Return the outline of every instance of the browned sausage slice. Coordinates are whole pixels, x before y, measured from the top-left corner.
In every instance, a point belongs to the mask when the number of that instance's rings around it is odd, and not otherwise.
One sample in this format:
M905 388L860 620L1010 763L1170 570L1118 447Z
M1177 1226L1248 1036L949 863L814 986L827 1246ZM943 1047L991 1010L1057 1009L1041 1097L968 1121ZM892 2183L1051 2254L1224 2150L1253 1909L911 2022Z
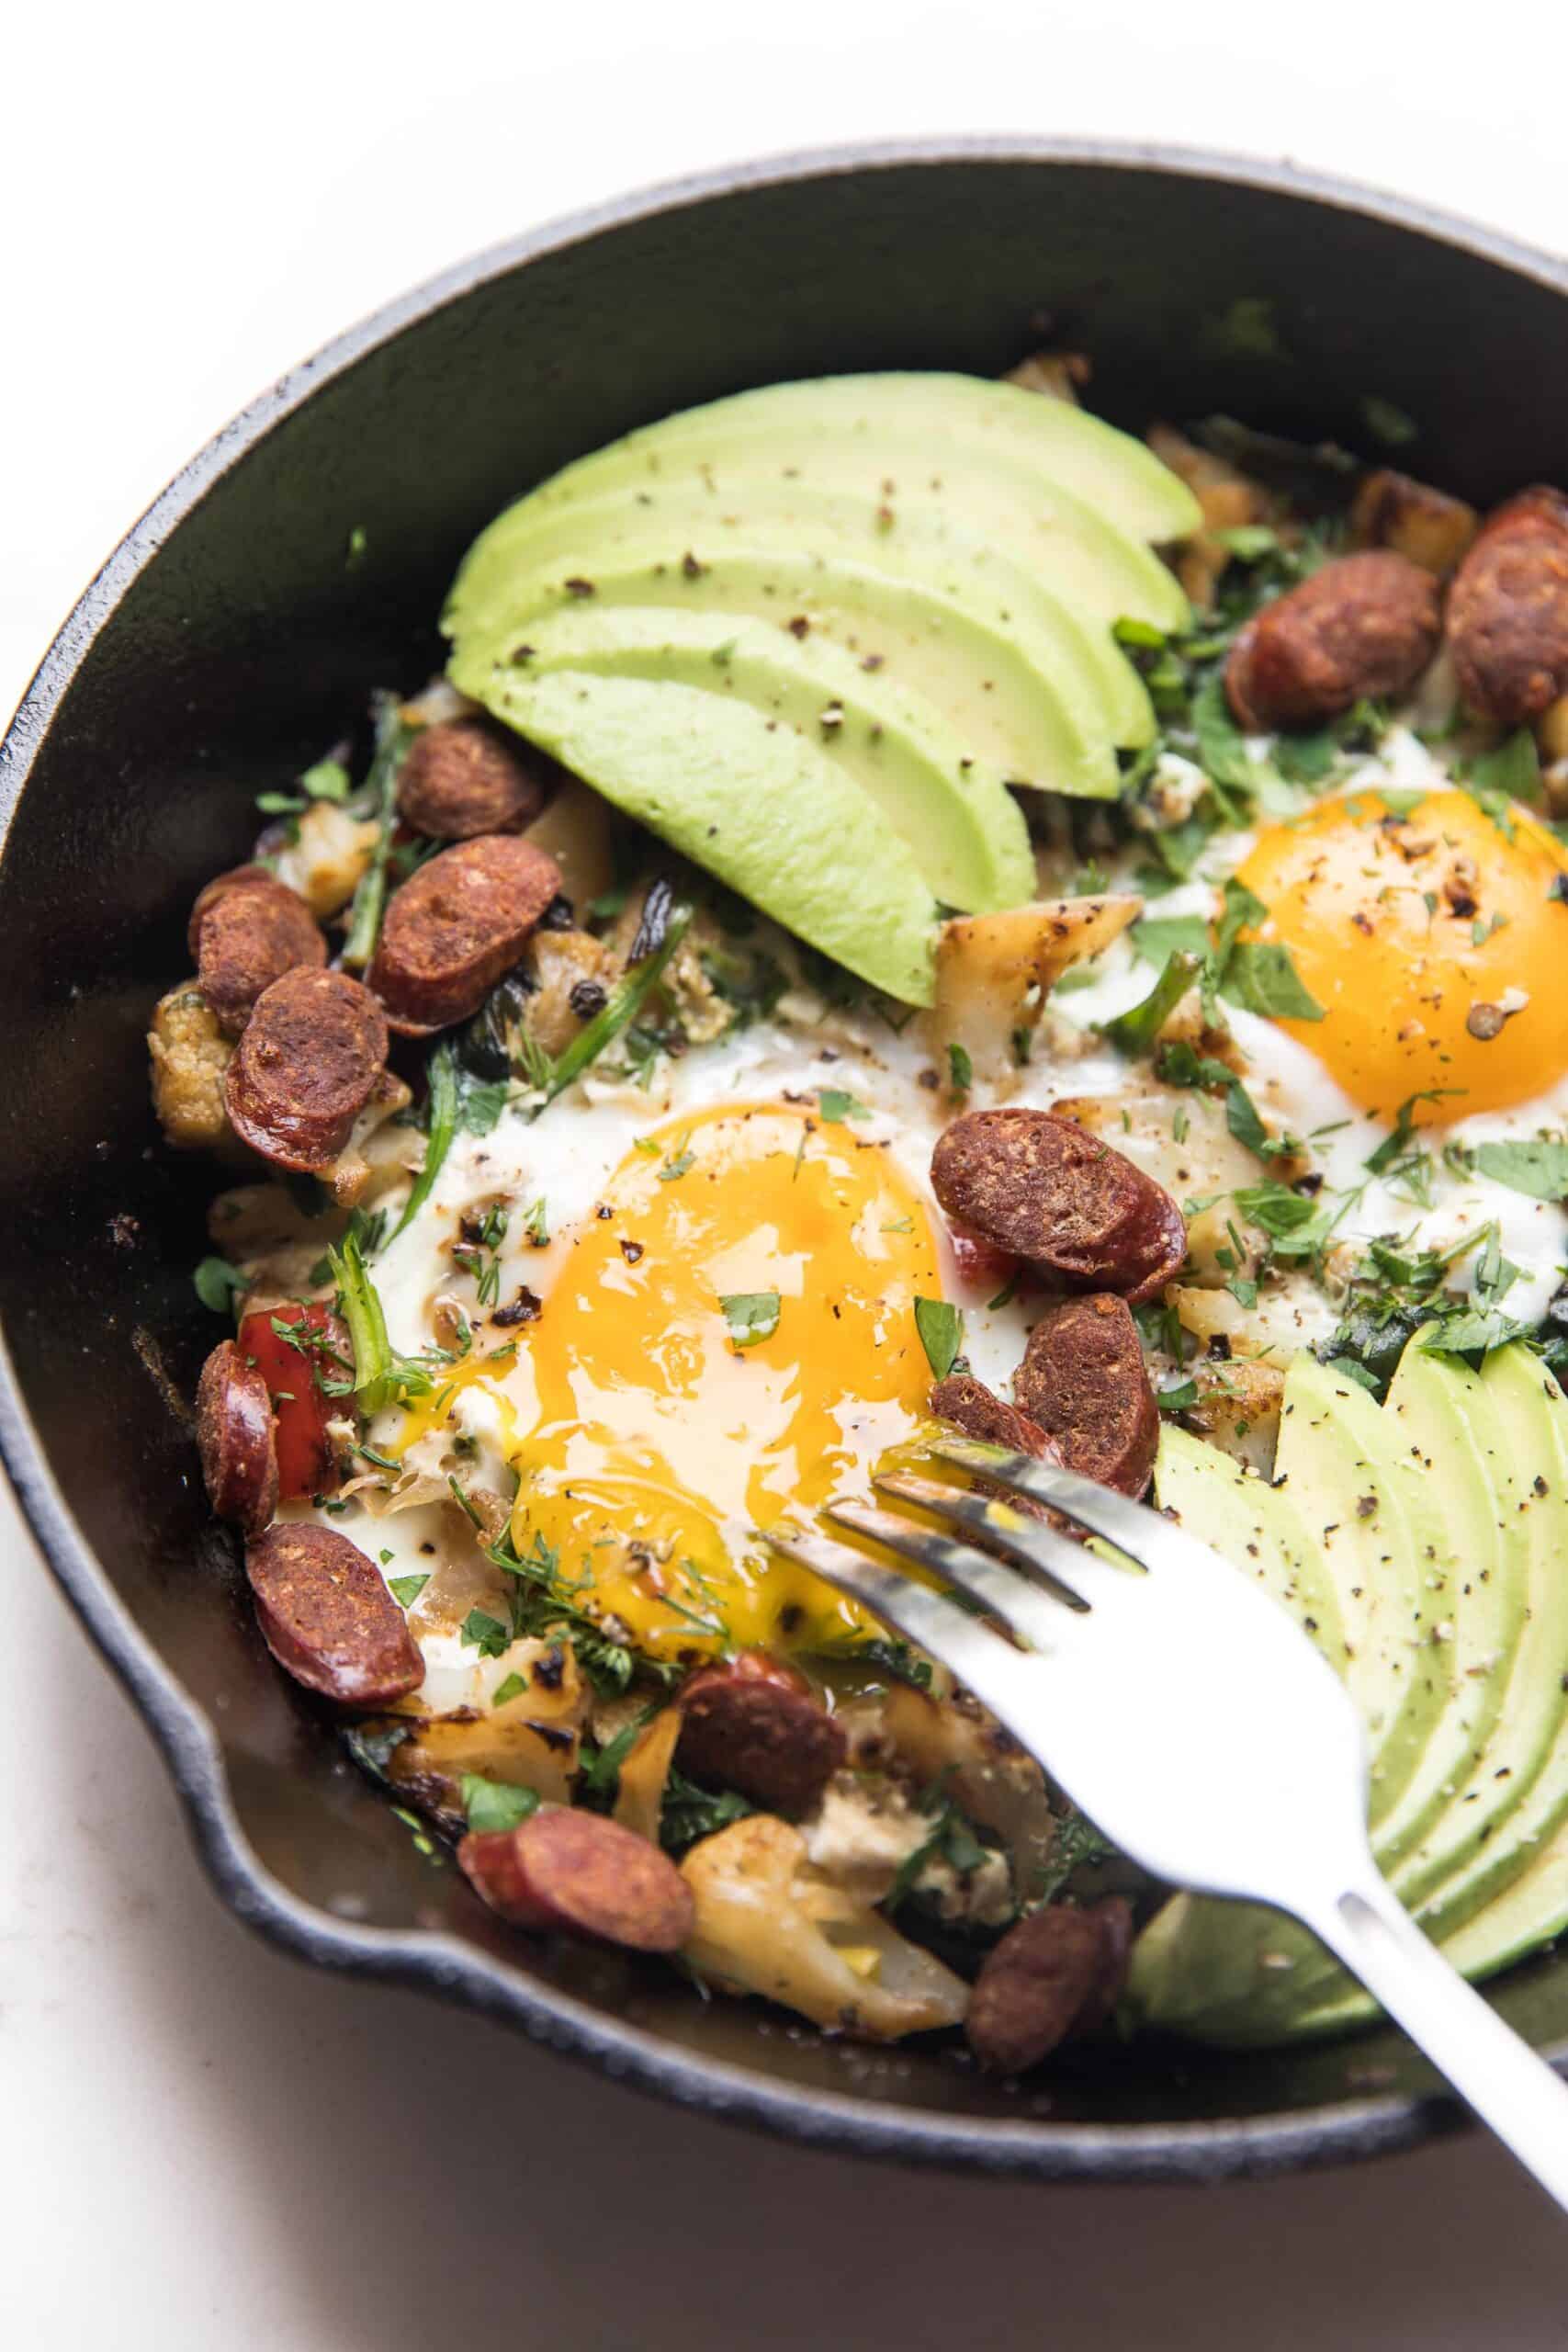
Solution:
M293 967L322 967L327 958L326 941L308 906L297 893L269 876L234 880L210 902L201 917L197 935L198 981L224 1032L236 1037L243 1030L261 993Z
M378 1004L365 988L343 973L298 967L274 982L259 999L224 1077L225 1102L231 1124L243 1141L280 1166L308 1173L331 1166L346 1145L357 1116L370 1099L388 1052L387 1026Z
M1227 660L1224 686L1237 723L1251 730L1314 726L1348 709L1361 697L1400 694L1413 684L1436 652L1442 620L1438 586L1431 572L1392 550L1371 550L1334 560L1255 615L1236 638Z
M931 1413L951 1422L973 1439L1055 1464L1062 1462L1062 1453L1055 1440L1038 1423L1000 1398L972 1374L953 1374L933 1385L928 1397Z
M260 1630L274 1657L298 1682L328 1698L356 1708L388 1704L417 1688L423 1679L423 1662L400 1609L370 1559L342 1533L312 1522L277 1522L246 1544L246 1566Z
M458 1863L486 1903L513 1924L537 1931L586 1935L649 1953L677 1951L692 1932L695 1910L690 1889L670 1859L642 1838L600 1815L556 1806L539 1811L510 1831L468 1834L458 1846Z
M269 867L257 861L220 872L204 886L194 902L187 928L187 944L193 961L198 956L201 924L206 913L218 899L231 890L258 883L276 883L276 877Z
M966 2038L984 2069L1000 2075L1022 2075L1037 2065L1087 2018L1098 2023L1100 2012L1113 2005L1117 1989L1106 1987L1115 1967L1112 1939L1095 1910L1055 1905L1024 1917L1007 1931L986 1959L976 1978L965 2022Z
M848 1746L842 1728L811 1695L797 1673L762 1652L752 1651L693 1672L676 1697L683 1719L675 1758L682 1769L706 1785L737 1791L767 1810L791 1815L807 1812L819 1799L827 1782L844 1762Z
M406 1035L426 1035L474 1014L491 989L516 961L544 911L561 887L559 869L546 853L513 835L486 835L442 851L422 866L390 900L378 947L367 978L394 1029Z
M399 780L398 803L400 815L412 828L431 838L452 841L519 831L539 813L545 800L545 790L518 756L481 723L466 719L432 725L419 734L406 755Z
M1034 1109L1008 1109L964 1114L940 1137L931 1160L931 1182L944 1212L1014 1255L1027 1260L1063 1283L1115 1290L1136 1304L1156 1295L1178 1270L1185 1254L1185 1227L1170 1196L1121 1153L1070 1120Z
M1108 1293L1066 1302L1047 1314L1032 1330L1024 1359L1014 1379L1014 1395L1022 1412L1054 1437L1067 1468L1135 1498L1143 1494L1151 1477L1159 1438L1159 1416L1134 1323L1124 1300Z
M1448 636L1461 695L1477 715L1509 725L1524 724L1540 716L1568 686L1568 498L1554 489L1538 485L1507 503L1489 518L1454 578L1449 600Z
M237 1522L248 1534L257 1533L268 1524L278 1504L279 1484L273 1411L263 1373L248 1363L232 1341L223 1340L211 1351L202 1370L197 1394L197 1435L206 1488L215 1515Z

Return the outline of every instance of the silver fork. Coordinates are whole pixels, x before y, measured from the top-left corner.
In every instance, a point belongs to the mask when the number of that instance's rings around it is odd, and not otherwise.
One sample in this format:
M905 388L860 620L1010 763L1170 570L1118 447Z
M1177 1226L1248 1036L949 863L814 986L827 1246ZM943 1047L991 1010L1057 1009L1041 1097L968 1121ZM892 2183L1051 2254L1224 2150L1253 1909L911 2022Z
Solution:
M1365 1834L1369 1771L1360 1724L1341 1680L1284 1610L1220 1555L1149 1508L1065 1470L965 1439L935 1445L942 1459L1055 1510L1118 1548L1122 1563L1107 1561L1045 1523L972 1490L900 1473L875 1481L881 1494L980 1536L987 1549L875 1507L837 1500L823 1516L932 1572L1009 1629L1020 1647L942 1593L818 1532L778 1526L767 1539L952 1668L1122 1850L1163 1880L1203 1894L1260 1901L1301 1919L1363 1984L1559 2205L1568 2211L1568 2086L1491 2010L1412 1923L1377 1870Z

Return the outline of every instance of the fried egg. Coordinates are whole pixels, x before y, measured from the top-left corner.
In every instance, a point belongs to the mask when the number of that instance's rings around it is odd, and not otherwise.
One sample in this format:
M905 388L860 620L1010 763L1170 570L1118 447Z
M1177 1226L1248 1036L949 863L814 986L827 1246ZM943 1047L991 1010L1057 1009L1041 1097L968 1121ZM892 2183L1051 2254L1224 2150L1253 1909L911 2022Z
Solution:
M1283 945L1323 1020L1277 1019L1225 1003L1233 1058L1252 1099L1276 1133L1302 1139L1340 1249L1394 1236L1416 1249L1460 1252L1447 1279L1461 1293L1472 1287L1487 1231L1516 1270L1505 1310L1521 1324L1538 1323L1564 1278L1568 1235L1561 1207L1492 1181L1470 1163L1478 1146L1561 1135L1568 1125L1568 995L1555 973L1568 953L1568 905L1560 895L1568 853L1529 811L1511 803L1493 812L1453 784L1427 747L1401 728L1337 790L1294 817L1258 831L1220 833L1195 878L1149 903L1150 916L1219 918L1224 881L1233 875L1268 910L1243 936ZM1148 994L1153 970L1120 942L1098 964L1092 984L1060 1000L1080 1046L1063 1091L1115 1102L1128 1091L1129 1063L1100 1044L1100 1027ZM1205 1166L1200 1134L1176 1144L1184 1097L1167 1089L1165 1115L1112 1136L1189 1208L1236 1183L1230 1167ZM1317 1345L1334 1329L1338 1307L1308 1275L1282 1272L1279 1285L1296 1345ZM1269 1173L1254 1160L1247 1183Z
M661 1066L649 1091L592 1080L536 1123L509 1111L488 1136L459 1136L422 1213L375 1261L392 1345L409 1354L428 1344L442 1294L467 1292L474 1347L425 1396L383 1416L372 1441L393 1460L447 1464L461 1482L516 1494L511 1530L518 1556L547 1564L588 1611L665 1660L758 1643L784 1650L816 1650L878 1628L818 1580L770 1555L758 1534L787 1515L807 1520L834 1494L870 1498L874 1471L919 1442L933 1374L915 1321L915 1301L963 1298L949 1238L928 1184L931 1150L952 1107L932 1087L929 1050L909 1035L857 1036L850 1021L821 1048L783 1022L767 1022ZM481 1702L502 1668L415 1613L434 1702ZM976 1370L1006 1387L1032 1319L1021 1300L987 1316L964 1340ZM453 1265L452 1248L497 1199L513 1204L482 1309ZM432 1511L411 1510L381 1521L389 1577L419 1569L422 1543L438 1544Z

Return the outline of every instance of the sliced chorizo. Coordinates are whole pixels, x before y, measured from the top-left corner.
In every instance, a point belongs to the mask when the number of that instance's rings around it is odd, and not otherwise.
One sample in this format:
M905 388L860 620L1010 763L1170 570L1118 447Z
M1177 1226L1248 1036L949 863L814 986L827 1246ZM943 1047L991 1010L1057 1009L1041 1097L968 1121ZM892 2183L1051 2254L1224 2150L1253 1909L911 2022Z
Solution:
M198 956L201 923L209 910L223 896L234 889L260 883L276 883L276 877L270 867L259 862L254 862L219 873L205 885L195 899L187 927L187 944L193 961Z
M214 1514L237 1523L248 1533L258 1533L271 1521L279 1501L279 1476L272 1407L265 1380L232 1340L222 1341L211 1351L203 1367L197 1392L197 1436L206 1487Z
M468 1834L458 1846L458 1864L485 1902L508 1921L528 1929L586 1936L647 1952L674 1952L692 1934L695 1908L690 1889L671 1860L649 1841L605 1817L563 1806L541 1809L512 1830Z
M417 1688L423 1679L423 1662L400 1608L370 1559L344 1535L312 1521L276 1522L246 1546L246 1566L261 1634L276 1662L303 1687L354 1708L387 1705Z
M368 979L392 1027L403 1035L423 1036L477 1012L489 990L512 967L560 886L559 868L546 853L514 835L491 835L463 842L430 858L391 899Z
M1012 2076L1031 2071L1072 2034L1098 2025L1114 2006L1125 1963L1125 1920L1110 1922L1101 1916L1110 1905L1083 1908L1058 1904L1027 1915L1008 1930L987 1957L976 1978L965 2020L966 2039L986 2071Z
M1376 548L1328 561L1290 592L1261 608L1236 636L1224 673L1227 697L1238 725L1254 731L1317 726L1365 697L1401 694L1412 685L1437 651L1441 624L1440 594L1433 573L1393 551Z
M1185 1254L1185 1229L1179 1209L1159 1185L1104 1141L1065 1117L1029 1108L964 1113L940 1137L932 1157L931 1179L938 1201L950 1216L1066 1285L1115 1290L1135 1303L1155 1296L1179 1270Z
M952 1374L933 1385L928 1397L931 1412L950 1422L977 1442L995 1445L1054 1464L1060 1464L1063 1455L1054 1438L1027 1414L1006 1403L972 1374Z
M847 1756L844 1730L810 1693L800 1676L764 1652L750 1651L732 1660L697 1668L676 1695L683 1721L675 1758L681 1768L704 1784L736 1791L768 1811L795 1815L810 1810Z
M1535 486L1508 502L1490 517L1455 575L1448 603L1448 639L1458 684L1465 703L1479 716L1513 727L1538 718L1568 687L1568 497L1550 487Z
M331 1166L348 1142L355 1122L370 1099L386 1060L388 1028L378 1003L367 989L343 973L298 967L274 982L260 997L224 1077L225 1102L232 1126L243 1141L280 1167L316 1173Z
M1152 1476L1159 1438L1159 1415L1134 1319L1123 1299L1110 1293L1066 1301L1046 1314L1031 1333L1025 1355L1013 1382L1018 1408L1054 1439L1067 1468L1134 1498L1143 1495Z
M546 790L520 757L482 723L468 718L430 725L416 737L404 760L398 784L398 808L406 824L427 837L452 842L519 831L542 810Z
M199 986L227 1035L237 1037L243 1029L258 998L272 982L295 967L321 968L327 961L326 940L302 897L268 875L255 878L236 878L209 903L200 918L197 944Z

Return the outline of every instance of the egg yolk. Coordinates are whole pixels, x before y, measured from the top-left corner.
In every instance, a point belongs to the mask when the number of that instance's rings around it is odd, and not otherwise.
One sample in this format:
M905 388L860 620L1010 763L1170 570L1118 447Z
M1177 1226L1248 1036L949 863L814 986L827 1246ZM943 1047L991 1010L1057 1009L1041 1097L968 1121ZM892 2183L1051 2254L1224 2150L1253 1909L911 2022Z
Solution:
M936 1249L926 1212L879 1144L803 1111L766 1104L709 1112L642 1140L578 1230L537 1320L521 1329L515 1362L502 1376L516 1430L513 1538L519 1555L548 1558L585 1610L624 1620L639 1645L666 1657L752 1644L809 1649L870 1625L818 1579L770 1555L756 1535L787 1512L808 1518L832 1494L868 1495L875 1464L919 1430L931 1377L913 1317L916 1297L941 1295Z
M1359 1107L1391 1120L1411 1098L1416 1125L1438 1124L1530 1100L1568 1070L1568 908L1562 896L1568 855L1541 822L1516 805L1495 819L1461 789L1438 789L1403 814L1372 793L1333 797L1261 835L1236 876L1266 907L1268 920L1242 936L1281 943L1324 1016L1320 1022L1283 1019L1279 1025L1306 1044Z

